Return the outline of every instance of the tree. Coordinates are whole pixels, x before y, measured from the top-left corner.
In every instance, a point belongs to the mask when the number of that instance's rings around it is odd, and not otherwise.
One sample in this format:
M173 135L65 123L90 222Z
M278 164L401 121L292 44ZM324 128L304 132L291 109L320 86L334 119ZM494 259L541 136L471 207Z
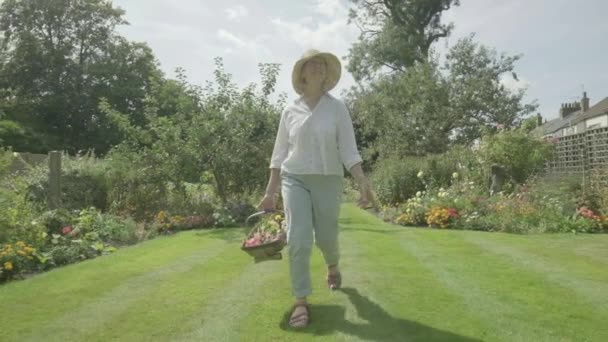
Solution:
M406 70L392 75L381 76L368 85L354 88L349 95L348 101L352 111L358 138L363 139L364 155L367 161L373 161L379 157L398 157L442 153L454 145L470 146L487 131L499 126L506 128L518 126L521 119L534 110L537 105L524 103L525 89L513 90L505 87L502 80L505 76L514 74L514 65L520 56L498 55L495 51L476 43L470 37L461 40L449 50L444 67L440 68L436 56L425 63L415 64Z
M350 0L355 4L355 8L350 10L350 22L355 22L361 30L358 41L354 43L349 52L349 63L347 67L357 81L372 80L380 69L385 68L392 72L401 72L418 62L427 62L432 44L441 38L446 37L450 34L453 26L441 23L441 16L443 12L459 4L459 0Z
M205 88L189 85L181 72L176 80L165 80L154 86L154 96L146 103L145 110L146 123L140 128L132 124L127 116L108 107L104 109L128 139L111 151L110 156L113 160L127 160L137 165L139 170L145 170L144 182L154 182L156 188L163 189L168 181L179 189L185 183L211 182L223 202L262 190L267 180L268 168L262 166L268 163L271 155L284 97L280 97L278 103L270 103L269 98L274 90L279 69L277 64L261 64L262 86L260 91L252 84L241 90L233 83L232 76L223 69L222 59L216 58L215 82L208 82Z
M453 121L448 119L449 111L449 86L432 63L425 63L413 66L406 71L395 75L381 77L368 88L361 88L351 93L348 100L356 124L358 136L371 137L374 141L364 140L367 144L362 144L365 160L374 159L378 156L385 157L391 156L400 158L413 155L421 156L430 153L440 153L445 151L449 145L449 133L454 128Z
M152 79L161 77L152 52L145 44L127 42L115 32L116 26L125 24L124 11L113 6L110 0L6 0L0 6L0 32L3 36L0 52L0 92L10 92L12 101L6 112L7 117L43 135L47 148L63 149L73 152L82 149L94 148L101 155L121 139L102 112L98 108L101 98L106 98L113 107L129 115L131 120L136 123L142 120L140 113Z
M506 77L513 77L516 81L515 64L522 56L518 55L510 56L504 53L499 54L494 50L473 41L473 36L469 36L458 41L450 50L446 57L445 70L448 74L447 81L450 87L450 120L454 120L454 142L468 144L481 137L484 127L490 127L501 126L507 128L518 126L523 118L538 108L536 103L524 103L525 87L515 90L507 88L502 81Z

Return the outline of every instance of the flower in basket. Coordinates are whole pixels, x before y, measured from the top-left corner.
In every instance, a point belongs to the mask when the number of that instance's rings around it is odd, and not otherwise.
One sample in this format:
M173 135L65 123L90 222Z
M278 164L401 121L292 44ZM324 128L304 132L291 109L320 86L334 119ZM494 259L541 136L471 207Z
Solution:
M261 245L281 239L281 235L284 230L284 219L282 215L278 214L260 220L256 225L254 229L255 233L248 239L244 242L246 247L251 247Z

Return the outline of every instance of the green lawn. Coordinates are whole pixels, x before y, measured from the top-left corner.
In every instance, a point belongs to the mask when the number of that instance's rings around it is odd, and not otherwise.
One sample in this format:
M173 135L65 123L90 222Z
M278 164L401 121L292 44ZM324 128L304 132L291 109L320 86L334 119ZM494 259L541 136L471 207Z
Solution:
M320 253L316 249L312 262L314 287L311 299L313 323L306 330L293 332L286 326L287 310L291 303L286 260L256 264L238 247L245 230L192 231L160 238L121 250L115 254L48 272L23 281L0 286L0 341L283 341L314 340L325 341L608 341L608 235L546 235L524 236L489 233L402 228L384 224L367 212L346 204L341 217L344 289L333 293L325 288L324 270Z

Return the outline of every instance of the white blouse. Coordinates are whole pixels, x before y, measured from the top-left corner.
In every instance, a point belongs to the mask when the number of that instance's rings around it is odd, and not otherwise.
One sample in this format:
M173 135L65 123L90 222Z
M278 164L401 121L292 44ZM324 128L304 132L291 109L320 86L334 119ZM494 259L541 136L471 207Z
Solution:
M299 98L285 108L282 113L271 159L270 168L275 168L294 174L344 175L343 166L348 170L356 164L362 161L356 142L352 120L345 104L331 95L326 93L320 99L315 108L311 111L303 99Z

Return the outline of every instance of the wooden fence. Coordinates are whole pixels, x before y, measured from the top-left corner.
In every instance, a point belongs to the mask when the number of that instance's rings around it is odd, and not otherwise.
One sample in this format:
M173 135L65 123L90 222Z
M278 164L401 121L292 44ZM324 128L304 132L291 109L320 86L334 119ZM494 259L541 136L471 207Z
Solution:
M608 185L608 127L595 129L589 130L583 133L571 135L559 138L556 144L554 158L547 163L546 170L548 174L555 175L569 175L580 176L585 184L601 183L597 185Z

